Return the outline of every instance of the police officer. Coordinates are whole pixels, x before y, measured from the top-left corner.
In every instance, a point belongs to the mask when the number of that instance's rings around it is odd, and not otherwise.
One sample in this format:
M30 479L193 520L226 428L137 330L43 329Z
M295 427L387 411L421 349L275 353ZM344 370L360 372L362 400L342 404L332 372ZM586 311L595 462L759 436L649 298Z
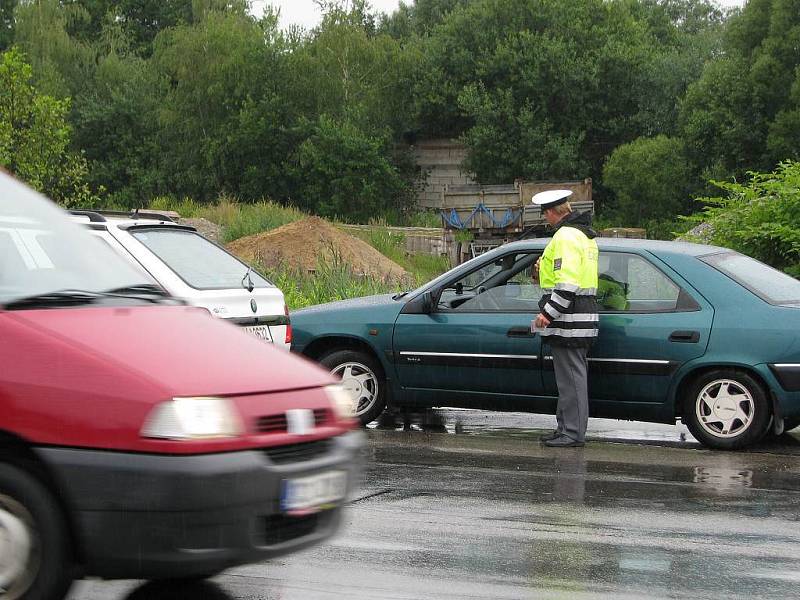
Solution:
M558 392L557 427L553 433L542 438L544 445L554 447L578 447L584 445L588 418L587 352L598 332L598 314L596 297L598 282L598 248L595 240L596 232L590 227L591 219L590 214L573 212L567 199L573 193L568 190L550 190L533 195L532 202L541 207L542 214L555 231L539 262L539 282L545 293L539 303L540 313L535 320L536 329L551 348Z

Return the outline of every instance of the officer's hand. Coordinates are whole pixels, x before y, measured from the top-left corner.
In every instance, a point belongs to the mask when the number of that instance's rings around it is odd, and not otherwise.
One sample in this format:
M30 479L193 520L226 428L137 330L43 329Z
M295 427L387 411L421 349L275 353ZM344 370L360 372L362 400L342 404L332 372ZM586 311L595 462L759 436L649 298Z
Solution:
M551 320L542 314L539 314L536 319L535 322L536 327L544 328L550 325Z
M541 258L540 256L535 263L533 267L532 278L534 281L538 281L539 277L540 262Z

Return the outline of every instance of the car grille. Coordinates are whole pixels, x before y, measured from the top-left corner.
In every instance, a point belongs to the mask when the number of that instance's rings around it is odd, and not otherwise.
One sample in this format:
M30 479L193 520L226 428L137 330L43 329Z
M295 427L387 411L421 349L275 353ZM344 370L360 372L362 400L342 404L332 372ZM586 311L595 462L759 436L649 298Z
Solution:
M256 529L256 543L261 546L271 546L312 534L319 527L323 527L329 522L330 516L329 512L294 517L285 515L273 515L258 518Z
M327 439L265 448L263 450L270 460L277 464L284 464L288 463L309 461L327 454L331 451L332 444L331 440Z
M259 433L285 433L287 430L287 419L285 413L278 413L272 415L262 416L256 419L256 431ZM315 426L320 426L328 422L331 416L331 411L323 408L313 409Z

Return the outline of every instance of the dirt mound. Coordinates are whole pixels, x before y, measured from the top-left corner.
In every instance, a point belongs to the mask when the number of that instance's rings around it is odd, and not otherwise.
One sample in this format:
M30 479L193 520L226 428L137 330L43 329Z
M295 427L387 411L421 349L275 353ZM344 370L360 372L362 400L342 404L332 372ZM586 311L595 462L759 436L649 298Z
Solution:
M404 282L410 278L405 270L365 242L338 229L327 221L317 217L309 217L266 232L238 239L228 245L229 250L247 262L257 261L267 266L282 264L289 267L309 272L317 270L321 264L326 265L341 263L349 266L355 274L367 276L386 281Z

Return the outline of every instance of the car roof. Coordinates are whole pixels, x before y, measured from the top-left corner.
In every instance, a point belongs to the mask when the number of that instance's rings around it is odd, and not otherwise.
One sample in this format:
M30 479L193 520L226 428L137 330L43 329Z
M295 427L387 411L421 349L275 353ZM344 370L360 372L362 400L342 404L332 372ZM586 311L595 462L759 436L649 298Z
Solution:
M698 257L723 252L731 252L730 249L717 246L680 241L669 241L627 238L616 238L596 237L599 249L604 250L639 251L644 250L659 254L681 254ZM533 238L509 243L497 248L493 252L504 252L510 249L531 250L544 248L552 238Z
M149 211L119 211L84 209L78 209L69 211L74 219L80 222L88 224L98 228L104 228L109 225L125 229L131 226L162 226L187 228L175 222L174 218L177 218L177 214L164 213Z

